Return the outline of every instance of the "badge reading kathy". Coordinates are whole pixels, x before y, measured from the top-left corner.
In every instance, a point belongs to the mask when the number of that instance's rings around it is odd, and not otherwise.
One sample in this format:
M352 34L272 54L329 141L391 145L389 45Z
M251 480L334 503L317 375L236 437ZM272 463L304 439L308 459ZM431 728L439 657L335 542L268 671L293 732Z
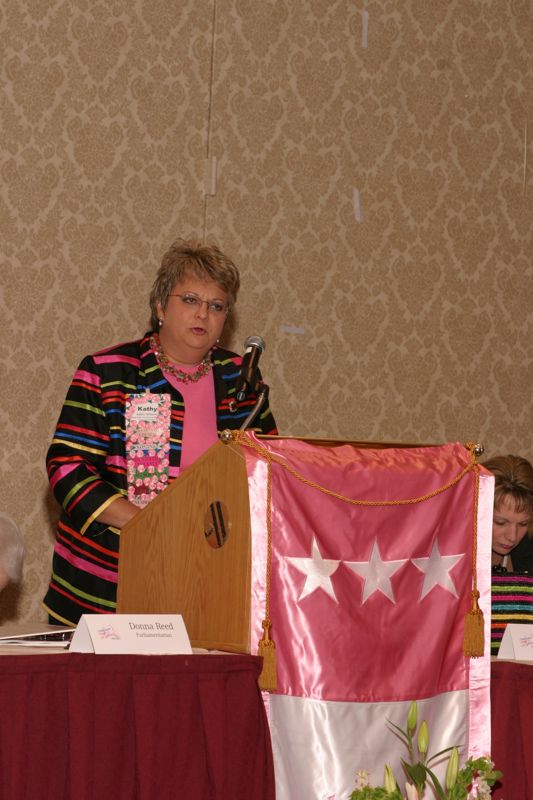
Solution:
M139 507L143 507L158 495L167 486L169 466L170 428L170 415L171 405L170 394L147 393L130 395L126 402L126 446L128 493L128 499Z

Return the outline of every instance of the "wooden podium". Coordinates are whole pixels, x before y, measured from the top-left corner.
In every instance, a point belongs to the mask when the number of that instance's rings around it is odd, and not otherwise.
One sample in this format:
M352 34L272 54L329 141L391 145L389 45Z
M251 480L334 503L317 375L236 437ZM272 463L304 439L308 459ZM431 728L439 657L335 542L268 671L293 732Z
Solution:
M251 548L250 541L250 511L245 460L241 448L233 443L217 442L121 530L117 602L117 613L178 613L182 615L193 647L233 651L250 653Z

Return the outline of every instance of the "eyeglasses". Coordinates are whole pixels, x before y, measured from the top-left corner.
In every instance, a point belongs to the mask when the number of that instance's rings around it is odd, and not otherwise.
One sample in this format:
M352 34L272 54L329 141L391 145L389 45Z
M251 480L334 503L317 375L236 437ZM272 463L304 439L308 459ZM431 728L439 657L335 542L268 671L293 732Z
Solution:
M227 314L229 310L229 305L219 300L204 300L194 293L172 293L168 296L174 296L180 298L183 304L198 310L205 304L206 304L208 312L217 315Z

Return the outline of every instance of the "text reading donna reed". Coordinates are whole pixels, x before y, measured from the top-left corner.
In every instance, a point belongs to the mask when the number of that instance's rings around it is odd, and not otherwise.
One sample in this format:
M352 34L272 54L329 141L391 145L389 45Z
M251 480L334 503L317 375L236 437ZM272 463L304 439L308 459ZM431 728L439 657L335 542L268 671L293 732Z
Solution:
M163 623L159 622L149 623L136 623L131 621L128 623L131 630L174 630L173 622L169 622Z

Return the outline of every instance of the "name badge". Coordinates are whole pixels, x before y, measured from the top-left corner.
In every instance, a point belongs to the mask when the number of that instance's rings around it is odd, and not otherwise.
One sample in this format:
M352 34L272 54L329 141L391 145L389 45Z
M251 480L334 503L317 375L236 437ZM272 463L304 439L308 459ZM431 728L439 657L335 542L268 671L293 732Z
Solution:
M168 485L170 441L171 398L169 394L148 393L132 395L127 397L125 413L126 423L126 446L128 497L129 501L142 508L158 495Z

